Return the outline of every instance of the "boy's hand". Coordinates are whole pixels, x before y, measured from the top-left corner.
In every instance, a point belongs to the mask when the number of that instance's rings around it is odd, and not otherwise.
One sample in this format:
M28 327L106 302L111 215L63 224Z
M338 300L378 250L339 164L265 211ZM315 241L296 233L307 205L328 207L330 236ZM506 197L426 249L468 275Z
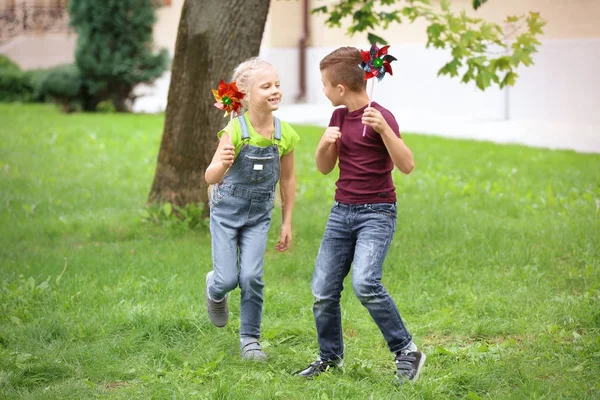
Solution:
M280 239L276 245L276 250L283 252L289 249L292 240L292 236L291 227L289 224L282 224L281 229Z
M331 126L326 129L326 130L323 135L322 139L322 143L328 146L336 143L337 140L341 137L341 133L339 127L335 126Z
M382 134L388 129L390 129L388 124L380 112L376 109L372 107L367 107L363 113L362 122L364 125L371 126L377 133Z
M235 148L234 146L230 144L226 144L221 151L220 156L221 161L223 165L229 167L233 164L235 156Z

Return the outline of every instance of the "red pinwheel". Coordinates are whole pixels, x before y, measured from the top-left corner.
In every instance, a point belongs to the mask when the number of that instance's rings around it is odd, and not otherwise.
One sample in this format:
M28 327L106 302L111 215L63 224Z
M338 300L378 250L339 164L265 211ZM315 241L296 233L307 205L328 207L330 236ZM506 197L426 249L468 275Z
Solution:
M371 47L370 51L365 51L361 50L361 55L363 60L360 65L362 69L366 72L364 79L367 80L373 77L377 77L379 82L382 80L386 73L393 75L390 63L397 59L387 53L389 45L379 48L375 43Z
M242 105L241 102L245 95L239 91L235 82L228 84L221 79L217 90L212 89L212 92L216 101L213 105L217 108L225 111L225 117L233 112L238 114Z

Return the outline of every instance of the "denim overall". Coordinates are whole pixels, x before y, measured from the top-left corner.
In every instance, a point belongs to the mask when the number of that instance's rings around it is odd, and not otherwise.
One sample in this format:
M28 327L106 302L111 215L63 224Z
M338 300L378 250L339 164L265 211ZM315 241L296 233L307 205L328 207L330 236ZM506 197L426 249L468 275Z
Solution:
M212 257L214 273L212 280L208 284L209 295L214 299L222 299L239 285L241 289L240 322L240 337L260 338L263 298L263 265L276 188L280 173L279 153L277 144L281 138L281 122L274 116L275 131L273 145L263 148L248 144L250 136L244 115L237 118L241 128L243 145L233 164L220 183L214 186L210 200L210 230L212 237Z

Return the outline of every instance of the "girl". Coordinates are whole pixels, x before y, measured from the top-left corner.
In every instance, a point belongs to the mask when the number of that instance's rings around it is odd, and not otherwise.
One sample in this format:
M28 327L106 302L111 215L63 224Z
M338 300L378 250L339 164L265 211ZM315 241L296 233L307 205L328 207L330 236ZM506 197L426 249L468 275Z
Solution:
M211 163L204 174L207 183L214 184L210 197L210 229L212 237L212 252L213 270L206 275L206 298L209 317L217 327L225 327L229 316L227 294L239 285L241 289L240 322L241 355L244 360L267 360L259 342L263 300L263 265L277 182L279 182L282 201L282 221L280 239L276 246L277 251L287 251L292 239L291 224L295 190L295 183L293 151L299 136L288 124L277 119L273 114L279 107L282 95L278 74L272 65L255 57L240 64L234 71L233 79L241 92L246 93L242 103L248 112L232 120L225 129L219 132L220 141Z

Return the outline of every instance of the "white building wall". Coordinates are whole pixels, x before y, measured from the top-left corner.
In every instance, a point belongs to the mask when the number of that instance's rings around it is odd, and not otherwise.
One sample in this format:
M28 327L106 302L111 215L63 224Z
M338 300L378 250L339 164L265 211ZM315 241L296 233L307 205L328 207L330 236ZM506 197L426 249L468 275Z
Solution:
M543 42L534 58L535 65L521 68L516 86L503 90L493 87L483 92L476 88L475 83L464 84L457 78L437 75L437 71L450 59L444 50L427 49L421 44L392 44L389 52L399 59L392 63L394 76L387 75L381 82L375 82L374 99L400 115L416 114L434 119L439 117L472 120L502 120L507 116L512 120L539 120L586 124L600 124L599 102L600 98L600 39L547 40ZM293 48L263 48L260 55L275 65L279 72L285 96L283 104L293 104L298 95L298 50ZM320 60L336 47L315 47L307 49L307 103L329 105L322 91L319 67Z

